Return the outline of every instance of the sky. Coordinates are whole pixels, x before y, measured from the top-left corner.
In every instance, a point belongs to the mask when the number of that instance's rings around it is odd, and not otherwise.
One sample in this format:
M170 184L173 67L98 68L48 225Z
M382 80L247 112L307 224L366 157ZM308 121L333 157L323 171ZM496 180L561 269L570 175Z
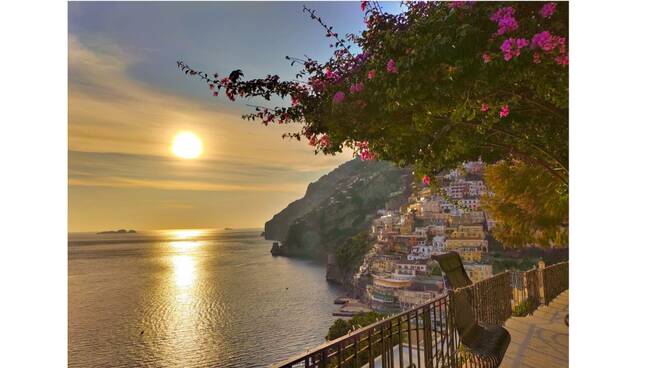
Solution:
M340 33L358 32L364 28L359 2L213 3L70 3L68 13L68 121L69 231L94 231L123 228L139 230L185 228L259 227L292 201L303 196L307 185L353 157L351 151L334 156L316 155L306 143L282 139L281 134L299 127L266 126L241 119L241 115L252 111L246 100L231 102L224 97L212 97L205 85L177 70L176 61L181 60L199 69L224 75L235 69L242 69L247 78L275 74L291 79L299 69L284 60L285 55L311 57L326 61L332 51L321 27L302 12L303 3L318 10L319 14ZM204 151L198 160L184 160L173 155L170 149L173 137L180 131L193 131L203 141ZM390 3L386 7L398 8L398 4Z

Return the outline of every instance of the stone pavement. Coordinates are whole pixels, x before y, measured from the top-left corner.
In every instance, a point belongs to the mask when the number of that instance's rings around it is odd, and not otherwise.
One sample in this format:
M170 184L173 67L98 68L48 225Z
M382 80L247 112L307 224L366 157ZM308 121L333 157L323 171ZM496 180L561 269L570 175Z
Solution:
M568 313L569 291L567 290L561 294L547 306L541 306L531 316L523 317L512 317L506 322L505 327L511 334L511 342L501 366L503 368L543 368L568 367L568 351L569 347L568 336L568 328L563 321Z

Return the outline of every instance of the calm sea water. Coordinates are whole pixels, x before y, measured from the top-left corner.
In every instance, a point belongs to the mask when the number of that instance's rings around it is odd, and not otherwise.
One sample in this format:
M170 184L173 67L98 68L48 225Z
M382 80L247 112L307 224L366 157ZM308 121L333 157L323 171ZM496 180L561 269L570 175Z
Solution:
M271 256L269 252L271 243L260 238L259 230L173 230L107 235L73 233L69 235L68 316L68 349L69 367L260 367L269 365L322 343L328 328L334 319L331 314L336 308L332 302L342 291L326 282L324 266L305 261Z

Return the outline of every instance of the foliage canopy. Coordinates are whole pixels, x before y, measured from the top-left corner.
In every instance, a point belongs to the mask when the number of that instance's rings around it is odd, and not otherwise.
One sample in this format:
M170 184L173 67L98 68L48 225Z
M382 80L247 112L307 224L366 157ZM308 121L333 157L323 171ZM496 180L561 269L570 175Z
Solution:
M515 161L544 172L540 179L556 182L553 187L560 196L568 197L568 3L505 2L407 2L401 14L387 14L374 2L364 2L366 31L341 37L312 10L304 8L311 18L323 26L335 50L332 59L322 62L307 58L286 57L291 63L303 66L295 81L283 81L276 74L257 79L244 79L241 69L224 78L197 70L182 62L177 65L187 74L199 76L216 96L222 91L231 101L237 97L270 99L276 95L290 101L290 105L279 107L257 107L255 112L243 117L267 124L298 124L299 130L284 135L297 139L307 139L317 152L333 154L348 148L365 160L376 159L392 161L402 166L414 165L417 175L427 178L440 171L480 157L486 162ZM351 53L351 46L357 46L359 53ZM524 229L511 230L518 234Z

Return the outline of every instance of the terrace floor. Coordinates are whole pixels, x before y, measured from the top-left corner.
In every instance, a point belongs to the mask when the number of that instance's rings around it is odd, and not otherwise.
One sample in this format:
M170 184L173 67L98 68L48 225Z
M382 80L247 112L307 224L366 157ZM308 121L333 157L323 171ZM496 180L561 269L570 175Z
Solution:
M511 342L501 366L503 368L541 368L568 367L568 328L564 322L564 318L568 314L569 294L568 290L561 294L547 306L539 307L532 316L522 317L513 317L506 321L505 328L511 333Z

